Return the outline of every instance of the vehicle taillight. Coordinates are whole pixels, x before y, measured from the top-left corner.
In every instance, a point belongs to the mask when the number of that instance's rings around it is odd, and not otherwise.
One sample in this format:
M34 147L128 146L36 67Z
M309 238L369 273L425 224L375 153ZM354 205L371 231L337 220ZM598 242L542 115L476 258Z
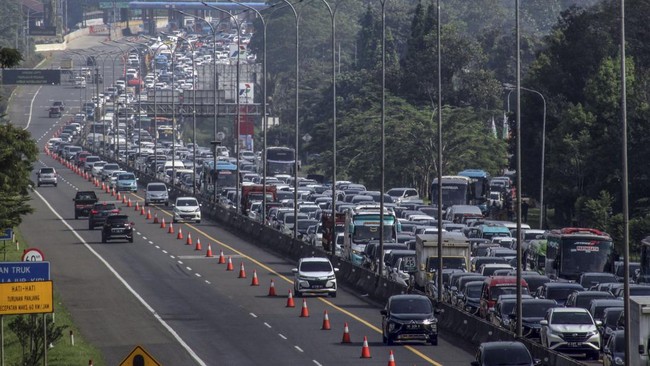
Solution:
M119 213L119 209L115 209L110 212L112 213Z
M93 214L93 215L98 213L98 211L96 210L91 210L91 214Z

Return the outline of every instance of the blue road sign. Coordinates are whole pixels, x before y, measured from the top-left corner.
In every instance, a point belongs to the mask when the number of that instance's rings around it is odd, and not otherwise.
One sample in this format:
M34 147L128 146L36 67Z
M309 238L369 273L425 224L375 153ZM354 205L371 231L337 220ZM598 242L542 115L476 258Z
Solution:
M13 238L13 229L9 228L8 229L4 229L1 233L0 231L0 240L12 240Z
M0 262L0 283L18 282L22 282L45 281L50 280L50 262L42 261L44 262Z

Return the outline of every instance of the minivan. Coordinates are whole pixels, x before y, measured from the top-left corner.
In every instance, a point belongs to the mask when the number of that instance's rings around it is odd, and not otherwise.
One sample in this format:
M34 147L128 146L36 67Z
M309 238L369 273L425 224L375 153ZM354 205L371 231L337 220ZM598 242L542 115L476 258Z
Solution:
M479 312L481 317L486 318L490 311L494 306L499 296L505 294L512 294L516 293L517 284L517 280L516 276L492 276L484 280L482 291L481 290L480 307ZM525 280L522 279L520 283L521 285L523 294L528 294L528 285Z
M167 207L169 203L169 197L168 190L167 186L163 183L156 182L152 182L147 185L145 195L145 206L154 203L164 203Z

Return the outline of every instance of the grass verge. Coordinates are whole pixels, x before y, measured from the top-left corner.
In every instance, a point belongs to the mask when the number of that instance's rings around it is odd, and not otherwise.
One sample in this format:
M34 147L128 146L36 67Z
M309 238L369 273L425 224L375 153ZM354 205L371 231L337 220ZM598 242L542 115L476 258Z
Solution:
M62 299L57 292L55 286L53 299L55 312L47 315L48 324L53 321L55 326L65 326L62 337L51 344L47 352L47 365L54 366L87 365L91 359L94 366L105 366L99 350L85 341L74 324L71 316L62 303ZM9 329L9 325L18 315L9 315L3 317L5 365L12 366L22 365L22 347L16 335ZM19 247L9 240L3 248L0 243L0 258L4 261L21 261L22 251L28 247L20 231L14 230ZM74 337L74 345L71 343Z

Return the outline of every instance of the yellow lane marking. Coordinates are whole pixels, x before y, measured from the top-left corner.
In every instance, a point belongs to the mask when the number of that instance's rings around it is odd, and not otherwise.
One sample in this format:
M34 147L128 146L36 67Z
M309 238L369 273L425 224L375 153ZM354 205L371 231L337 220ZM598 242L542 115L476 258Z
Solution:
M293 284L293 280L279 273L268 266L249 256L227 244L222 242L193 225L188 223L187 226L197 231L205 237L237 254L242 257L254 263L264 269L284 280L289 284ZM343 313L361 323L376 332L381 334L382 330L374 325L347 310L336 305L327 299L326 298L318 297L320 301ZM411 346L407 345L403 347L435 366L443 366L440 364L418 350ZM159 210L169 216L174 216L167 211L159 208Z

